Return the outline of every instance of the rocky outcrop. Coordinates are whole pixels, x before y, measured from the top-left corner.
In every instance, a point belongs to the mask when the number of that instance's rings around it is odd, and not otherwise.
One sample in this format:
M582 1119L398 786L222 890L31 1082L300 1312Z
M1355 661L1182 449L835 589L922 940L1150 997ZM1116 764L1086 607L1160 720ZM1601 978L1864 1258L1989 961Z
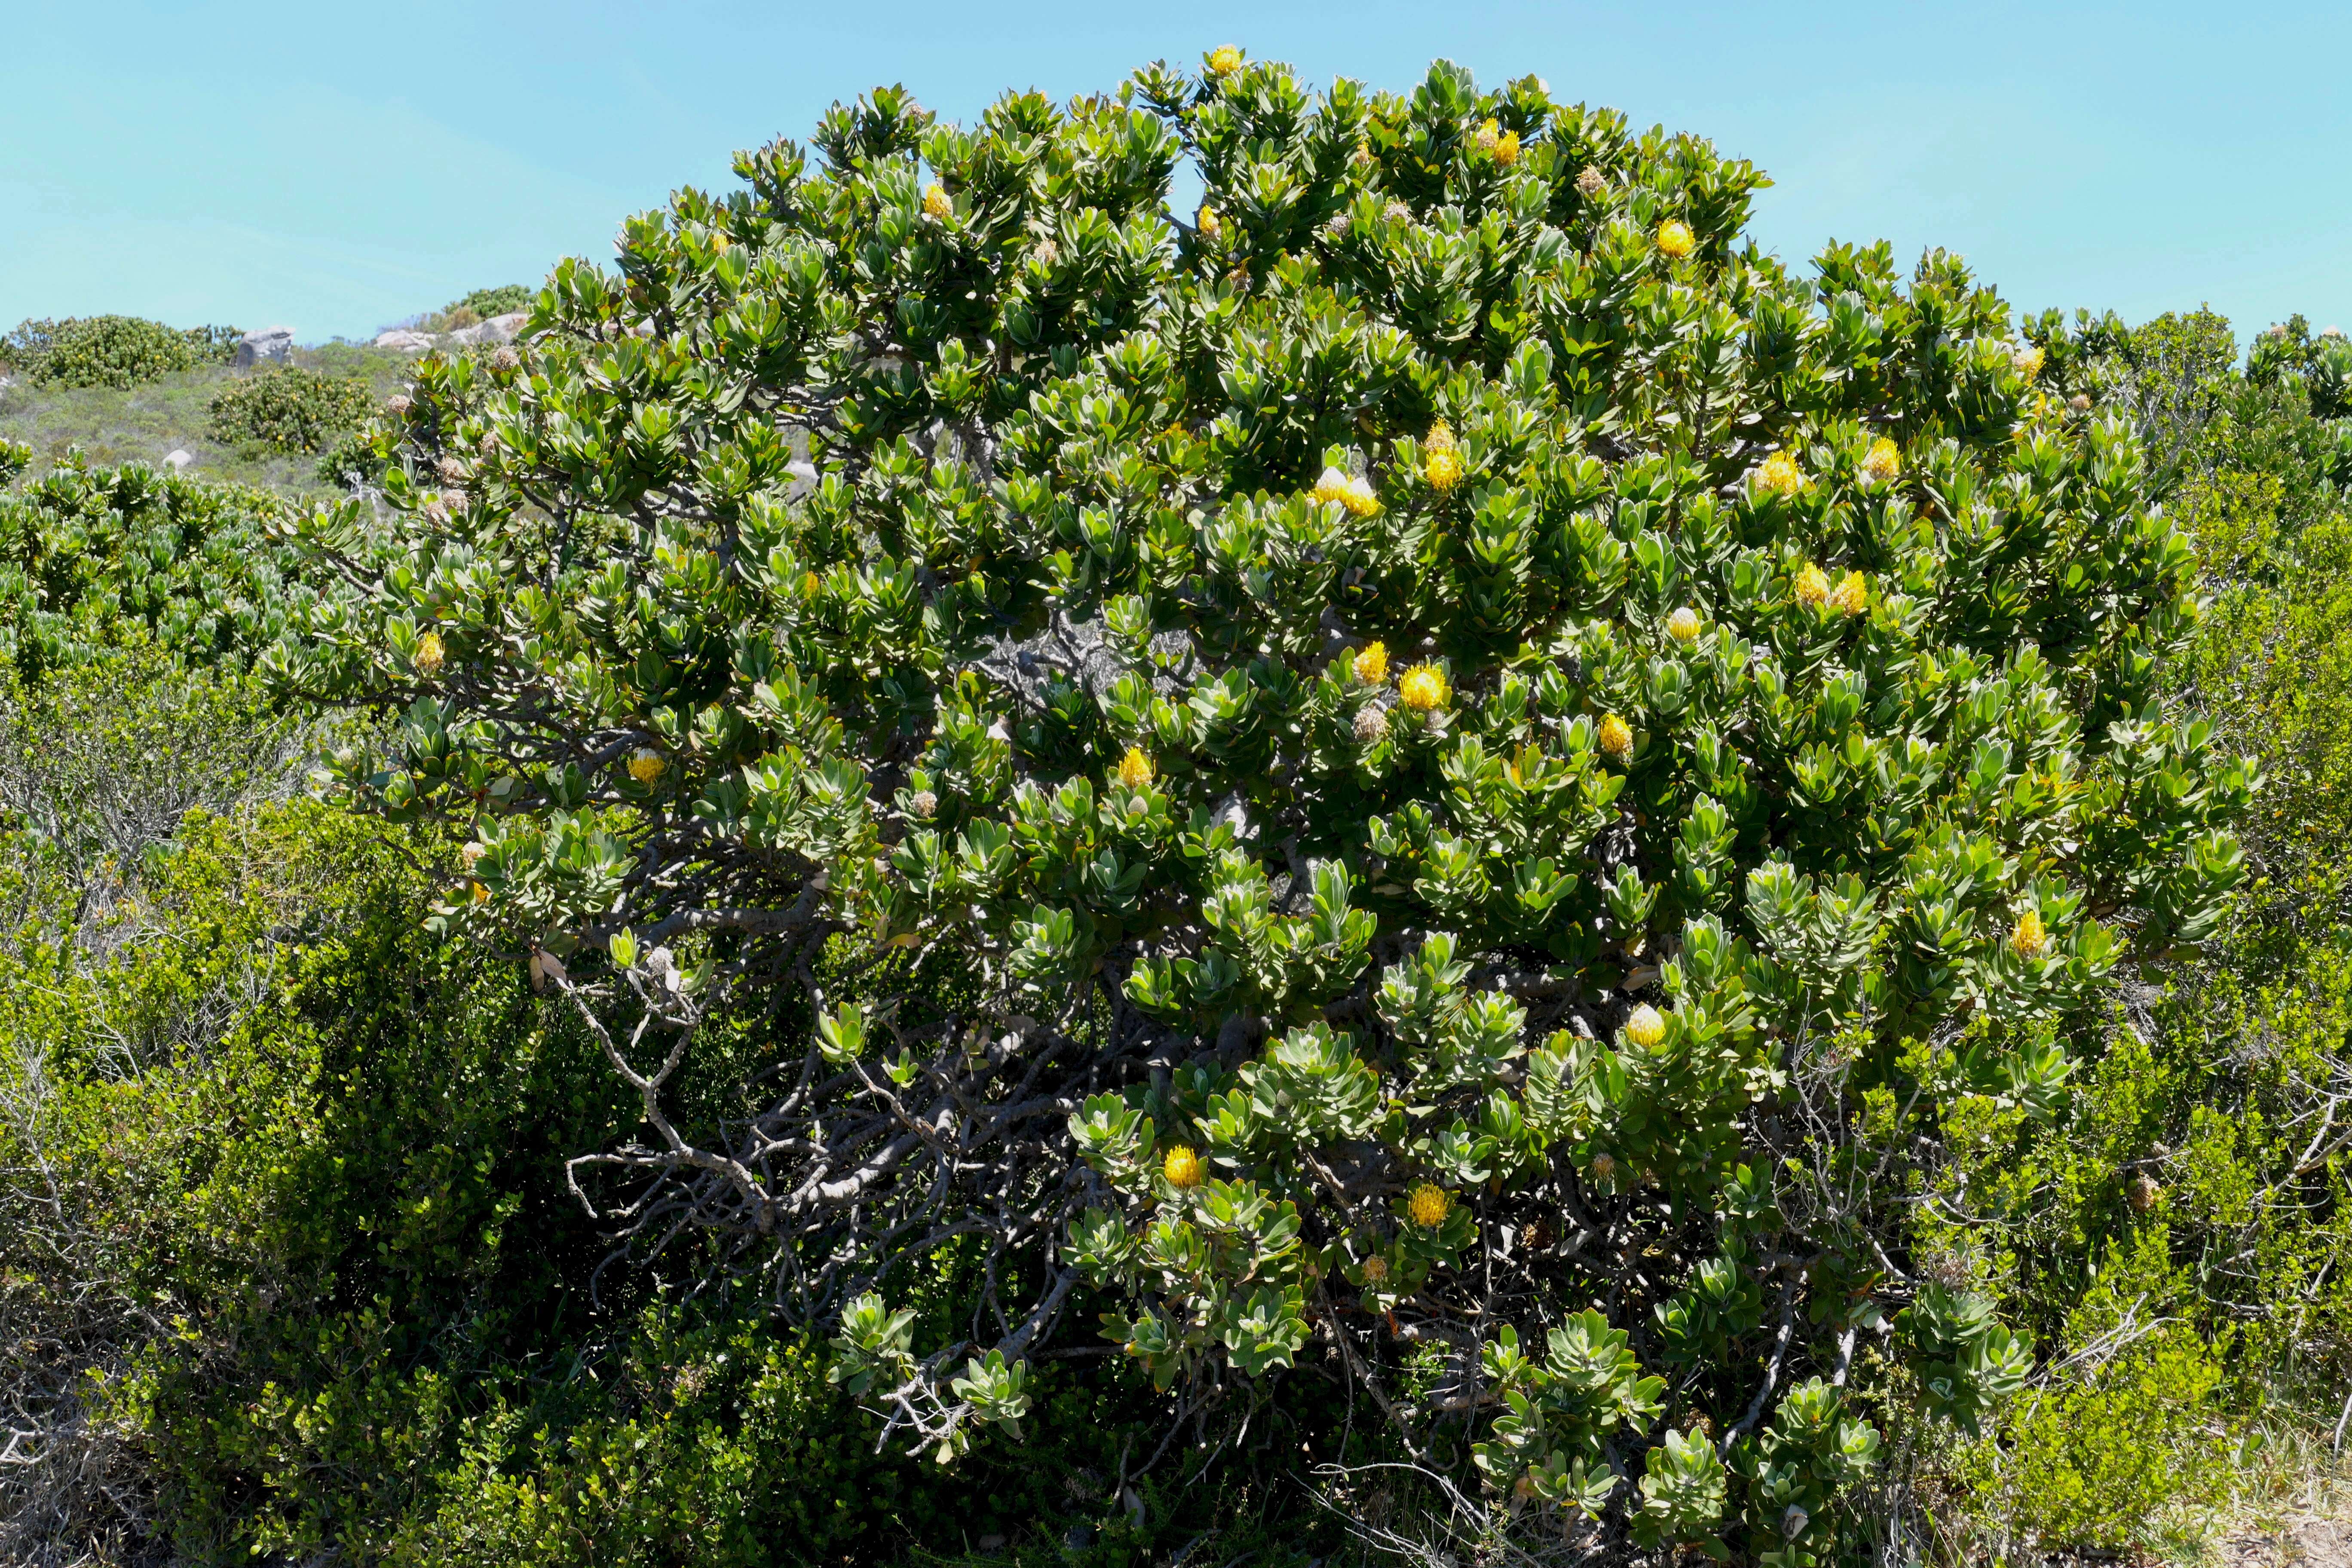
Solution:
M293 329L283 326L274 326L247 332L238 344L234 360L235 368L244 370L266 363L286 364L290 363L294 342Z
M378 334L373 341L373 347L390 349L407 353L422 353L435 347L436 339L430 334L410 329L392 329Z
M529 318L529 312L513 312L488 319L475 326L457 330L448 335L454 343L467 346L507 343L514 340Z

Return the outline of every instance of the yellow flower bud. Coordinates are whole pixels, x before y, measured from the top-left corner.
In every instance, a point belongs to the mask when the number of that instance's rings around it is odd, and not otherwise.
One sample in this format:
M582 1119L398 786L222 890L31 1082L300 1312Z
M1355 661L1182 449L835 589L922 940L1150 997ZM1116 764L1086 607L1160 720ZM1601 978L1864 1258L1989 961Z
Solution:
M1203 203L1196 216L1196 228L1202 238L1213 242L1220 237L1222 231L1221 215L1212 206Z
M1400 697L1405 706L1417 711L1424 712L1444 705L1451 695L1444 672L1433 664L1422 663L1410 668L1400 680Z
M2017 920L2011 936L2011 945L2020 957L2027 959L2037 958L2047 949L2049 939L2044 921L2037 910L2029 908Z
M1426 1228L1436 1228L1444 1223L1452 1208L1452 1199L1444 1190L1433 1184L1423 1183L1412 1189L1407 1204L1407 1216L1414 1225Z
M1388 652L1383 642L1374 640L1357 652L1352 660L1352 672L1360 682L1369 685L1381 685L1385 683L1388 668Z
M1669 636L1677 642L1686 645L1696 641L1703 633L1703 621L1698 613L1688 605L1677 608L1668 618L1666 627Z
M436 631L427 630L420 638L413 658L413 664L419 673L429 679L436 676L445 662L446 653L443 642Z
M1626 721L1617 714L1610 713L1602 718L1598 728L1598 743L1602 752L1622 764L1630 761L1633 751L1634 737Z
M1805 476L1791 455L1784 451L1777 451L1768 457L1757 471L1757 482L1764 489L1785 498L1792 497L1802 491L1806 482Z
M1864 614L1868 607L1869 598L1867 581L1864 574L1856 569L1846 573L1828 599L1832 607L1848 616Z
M1188 1189L1199 1186L1202 1183L1204 1173L1202 1162L1193 1149L1188 1146L1178 1145L1170 1149L1163 1160L1162 1173L1171 1185L1180 1189Z
M1480 125L1473 136L1473 142L1479 152L1489 154L1494 153L1501 143L1502 132L1497 120L1490 117Z
M1901 458L1899 449L1892 439L1882 437L1874 441L1861 466L1862 475L1874 485L1890 483L1898 477L1901 469Z
M1116 775L1118 784L1129 789L1140 789L1150 784L1156 775L1154 766L1150 759L1139 748L1129 747L1118 765Z
M935 220L944 221L954 214L952 200L942 185L935 182L929 186L923 199L923 210L926 216Z
M1213 49L1206 58L1207 68L1212 75L1221 79L1233 75L1242 68L1244 58L1243 51L1235 46L1226 45Z
M629 775L641 785L650 787L660 778L666 770L667 761L661 752L650 747L640 747L632 753L625 767Z
M1645 1048L1654 1047L1664 1040L1666 1031L1665 1018L1654 1007L1645 1004L1635 1008L1623 1026L1625 1035L1633 1043Z
M1828 600L1832 586L1827 575L1818 565L1808 563L1798 573L1794 586L1795 598L1799 604L1809 608L1817 607Z
M1687 224L1678 219L1669 219L1660 225L1655 237L1655 244L1660 252L1670 258L1678 259L1688 257L1696 248L1696 237Z

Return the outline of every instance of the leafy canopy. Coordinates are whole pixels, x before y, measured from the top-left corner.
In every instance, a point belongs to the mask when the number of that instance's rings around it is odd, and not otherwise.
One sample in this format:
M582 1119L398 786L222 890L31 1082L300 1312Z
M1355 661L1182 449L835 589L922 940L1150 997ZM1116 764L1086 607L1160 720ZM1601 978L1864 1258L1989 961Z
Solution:
M645 1100L648 1137L579 1166L604 1215L648 1245L682 1228L774 1280L780 1309L841 1328L838 1367L889 1424L948 1457L1027 1411L1024 1366L1085 1297L1155 1381L1229 1410L1329 1347L1415 1455L1431 1421L1471 1419L1489 1481L1643 1540L1712 1542L1731 1529L1809 1562L1879 1439L1845 1405L1858 1335L1886 1336L1923 1413L1973 1426L2031 1359L1978 1297L1927 1280L1904 1250L1903 1170L1935 1154L1941 1107L1974 1096L2050 1114L2069 1074L2052 1026L2125 959L2201 938L2241 868L2226 823L2255 784L2157 683L2198 617L2189 549L2158 508L2130 424L2040 384L2063 328L2027 322L1942 251L1901 278L1886 247L1832 245L1801 276L1741 239L1757 170L1519 80L1486 92L1448 63L1404 96L1217 54L1199 76L1154 65L1104 97L1005 96L966 130L885 89L824 117L811 153L782 141L736 161L747 188L631 220L615 270L567 261L537 300L520 353L426 360L383 438L388 525L352 503L305 519L299 538L344 583L272 657L288 686L398 719L391 748L338 759L341 785L377 810L452 826L450 920L519 934ZM812 992L824 1023L744 1124L683 1127L661 1112L663 1084L698 1031ZM919 1345L883 1290L893 1265L964 1234L985 1237L995 1295L961 1340ZM1181 162L1204 184L1197 211L1169 210Z

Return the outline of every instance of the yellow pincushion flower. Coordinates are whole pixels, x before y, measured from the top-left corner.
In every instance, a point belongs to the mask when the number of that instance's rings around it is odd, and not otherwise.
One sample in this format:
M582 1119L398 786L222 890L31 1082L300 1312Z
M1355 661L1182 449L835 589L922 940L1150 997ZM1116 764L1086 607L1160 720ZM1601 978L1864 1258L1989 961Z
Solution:
M1670 258L1678 259L1688 257L1696 248L1696 236L1687 224L1678 219L1669 219L1660 225L1655 234L1655 244L1660 252Z
M652 747L640 747L632 753L625 767L629 774L640 785L649 787L660 778L666 770L667 761L661 752Z
M935 182L929 186L923 199L923 210L926 216L936 220L945 220L953 215L953 205L951 199L942 185Z
M1786 451L1776 451L1767 458L1757 472L1757 482L1764 490L1790 499L1801 491L1805 484L1805 477L1793 457Z
M1426 1228L1436 1228L1444 1223L1452 1208L1452 1197L1442 1188L1433 1184L1423 1183L1412 1189L1407 1203L1407 1216L1414 1225Z
M2038 345L2028 345L2016 353L2012 357L2013 365L2022 378L2030 382L2038 377L2045 363L2045 351Z
M1380 510L1378 495L1367 479L1360 476L1351 475L1336 467L1326 467L1311 493L1318 501L1335 501L1340 503L1354 516L1366 517L1377 514Z
M824 584L821 576L814 571L805 572L801 584L802 595L806 598L814 598L822 593Z
M1828 575L1818 566L1808 563L1797 574L1794 588L1795 598L1799 604L1809 608L1819 606L1828 600L1832 588Z
M1492 153L1499 142L1501 133L1498 121L1491 116L1480 125L1473 136L1474 144L1483 153Z
M1901 466L1900 452L1895 442L1888 437L1881 437L1874 442L1861 466L1862 476L1874 484L1890 483L1899 476Z
M1369 685L1385 684L1388 668L1388 652L1383 642L1375 640L1360 650L1352 658L1352 672L1360 682Z
M1633 1043L1645 1048L1656 1046L1664 1039L1666 1030L1665 1018L1654 1007L1645 1004L1635 1008L1623 1026L1625 1035Z
M1862 615L1868 607L1869 598L1867 580L1861 571L1848 571L1829 597L1830 605L1846 616Z
M478 904L487 902L489 898L489 891L484 884L478 881L469 882L470 896L472 902Z
M2011 945L2020 957L2029 959L2039 957L2047 949L2049 938L2043 920L2037 910L2029 908L2017 920L2011 936Z
M1400 681L1400 697L1405 706L1416 711L1425 712L1444 705L1450 698L1450 690L1444 672L1435 665L1424 662L1414 666L1405 671Z
M427 630L420 638L413 658L413 664L419 673L429 679L436 674L445 662L446 653L443 642L436 631Z
M1139 748L1130 746L1118 764L1116 773L1118 784L1129 789L1139 789L1150 784L1157 774L1150 759Z
M1604 753L1621 763L1630 761L1633 749L1633 734L1627 721L1618 714L1609 713L1602 718L1598 728L1598 744Z
M1178 1145L1170 1149L1163 1161L1162 1173L1170 1184L1181 1190L1200 1186L1204 1173L1202 1163L1194 1150L1188 1146Z
M1222 218L1214 207L1205 204L1201 206L1196 216L1196 229L1203 239L1213 242L1220 237L1222 231Z
M1667 619L1666 627L1669 636L1676 642L1686 645L1696 641L1703 633L1703 621L1698 613L1688 605L1677 608Z
M1518 162L1521 151L1518 134L1515 132L1504 132L1490 153L1494 160L1501 167L1513 167Z
M1433 488L1443 493L1460 482L1465 471L1456 439L1448 424L1441 418L1433 424L1423 440L1423 475Z
M1244 58L1243 51L1235 46L1226 45L1213 49L1206 58L1207 68L1212 75L1221 79L1234 74L1241 68Z

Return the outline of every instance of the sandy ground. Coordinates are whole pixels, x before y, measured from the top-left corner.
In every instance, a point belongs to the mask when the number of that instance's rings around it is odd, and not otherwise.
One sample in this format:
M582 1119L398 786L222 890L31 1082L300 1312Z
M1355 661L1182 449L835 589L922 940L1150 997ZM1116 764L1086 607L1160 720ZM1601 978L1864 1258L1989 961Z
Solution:
M2225 1568L2285 1568L2289 1563L2303 1568L2352 1568L2352 1521L2308 1518L2291 1521L2276 1535L2240 1536L2224 1547L2221 1560Z

